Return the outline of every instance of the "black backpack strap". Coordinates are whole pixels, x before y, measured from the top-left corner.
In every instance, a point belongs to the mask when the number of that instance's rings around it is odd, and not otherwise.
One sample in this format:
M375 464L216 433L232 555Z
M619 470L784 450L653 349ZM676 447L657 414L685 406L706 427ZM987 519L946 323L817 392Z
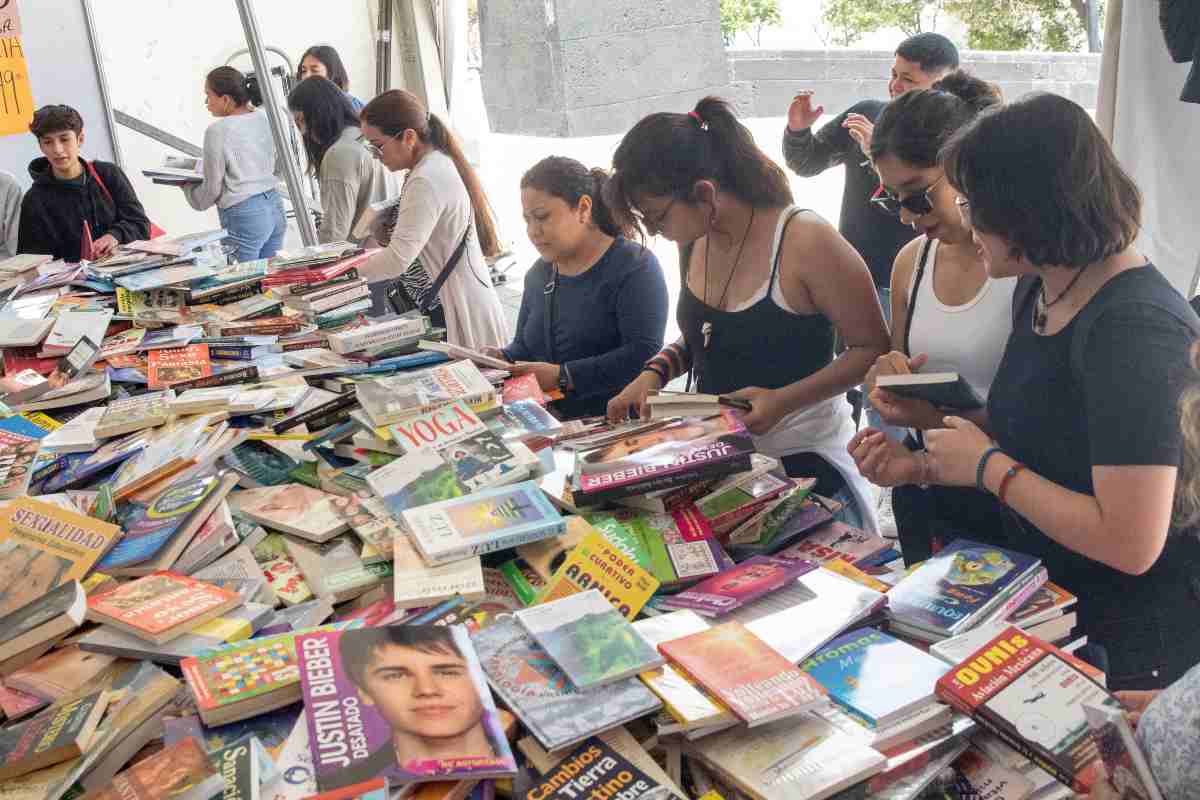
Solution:
M431 285L430 290L419 307L422 314L426 314L435 299L439 297L441 288L464 256L468 241L468 237L473 233L473 218L469 218L467 227L462 238L443 269Z
M907 305L903 343L903 352L911 358L910 337L919 289L925 273L930 252L932 248L932 241L927 237L920 251L915 275Z

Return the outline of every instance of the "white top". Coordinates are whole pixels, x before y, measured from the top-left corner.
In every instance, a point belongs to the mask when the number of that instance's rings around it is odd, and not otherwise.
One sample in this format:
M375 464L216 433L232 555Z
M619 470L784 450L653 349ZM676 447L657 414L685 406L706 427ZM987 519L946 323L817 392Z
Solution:
M446 265L464 234L471 219L471 205L469 196L452 160L440 151L431 149L409 173L401 194L396 224L388 246L367 260L359 269L360 274L372 282L397 279L418 257L432 283ZM502 347L511 341L503 309L491 283L488 268L476 235L472 232L460 262L441 288L440 297L447 321L447 342L475 349L488 346Z
M362 133L358 127L346 126L339 138L324 153L318 175L322 216L318 237L319 242L326 243L348 240L354 224L370 204L382 201L399 194L399 181L357 141Z
M7 172L0 171L0 258L8 258L17 254L18 235L20 212L24 192L14 176Z
M267 115L261 108L251 112L219 118L205 132L203 148L203 183L185 186L184 193L193 209L203 211L215 205L222 209L232 207L255 195L275 189L277 185L277 151Z
M913 308L912 297L917 297L909 335L909 350L912 355L926 353L929 358L923 372L957 372L986 400L1012 330L1012 298L1016 285L1016 278L993 279L988 277L974 298L962 305L950 306L940 302L934 291L934 277L936 273L938 241L932 240L926 268L920 286L914 287L919 264L914 269L909 288L909 307Z

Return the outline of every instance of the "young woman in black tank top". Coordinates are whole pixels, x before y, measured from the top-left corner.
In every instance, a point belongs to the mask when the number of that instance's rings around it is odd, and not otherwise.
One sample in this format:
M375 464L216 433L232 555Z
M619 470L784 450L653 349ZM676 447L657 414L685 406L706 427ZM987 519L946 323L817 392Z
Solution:
M660 233L681 245L681 296L676 314L683 336L648 362L644 371L609 403L609 417L619 420L643 411L645 397L689 369L700 392L733 394L750 400L754 409L743 417L753 434L769 434L787 414L826 402L860 383L871 363L888 347L888 338L869 273L860 257L833 227L812 215L791 210L792 195L784 172L760 151L724 101L707 97L690 114L656 113L642 120L625 136L614 155L614 174L606 189L610 206L652 234ZM821 459L806 459L802 446L784 454L788 470L824 478L824 491L839 490L840 474ZM834 360L833 332L835 328L850 347Z

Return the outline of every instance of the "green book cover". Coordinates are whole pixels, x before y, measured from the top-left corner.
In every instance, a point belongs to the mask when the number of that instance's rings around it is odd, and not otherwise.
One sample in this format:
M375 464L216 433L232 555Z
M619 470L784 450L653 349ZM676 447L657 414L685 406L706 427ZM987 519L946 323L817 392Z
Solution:
M651 552L641 534L627 524L633 517L623 512L621 521L612 513L594 513L584 515L585 520L595 528L601 531L611 544L628 558L643 568L652 572L661 579L656 570Z
M503 563L500 567L500 571L522 605L528 606L535 602L543 585L538 579L535 585L536 574L530 569L521 567L521 559L515 558Z
M223 457L225 462L234 469L246 475L263 486L273 486L288 483L291 479L291 472L300 466L298 462L274 448L259 441L249 441L239 444Z
M738 487L733 487L725 491L704 500L698 507L701 513L707 518L711 519L754 503L756 499Z
M295 468L289 471L288 476L290 480L301 483L311 488L320 489L320 481L316 462L304 462Z

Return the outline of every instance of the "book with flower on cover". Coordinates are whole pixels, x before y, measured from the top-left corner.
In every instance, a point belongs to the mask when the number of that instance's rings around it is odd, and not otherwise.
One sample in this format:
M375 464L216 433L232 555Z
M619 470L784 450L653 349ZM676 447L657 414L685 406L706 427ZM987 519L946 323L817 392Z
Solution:
M658 648L671 662L722 702L751 727L814 709L827 702L825 691L814 679L737 622L728 622L701 632L659 644Z
M241 597L235 592L164 570L121 585L113 590L88 598L88 618L140 637L155 644L168 642L242 604Z

